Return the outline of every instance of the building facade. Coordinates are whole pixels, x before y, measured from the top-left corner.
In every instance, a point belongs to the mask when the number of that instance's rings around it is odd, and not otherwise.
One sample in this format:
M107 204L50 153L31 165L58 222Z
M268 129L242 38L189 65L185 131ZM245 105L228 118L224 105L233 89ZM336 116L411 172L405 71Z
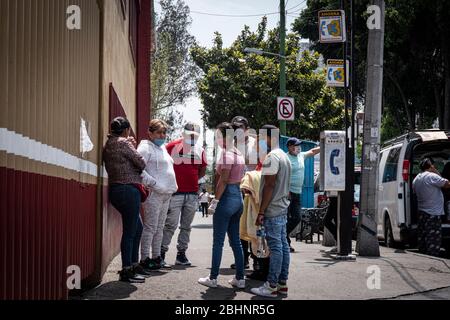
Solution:
M129 119L138 141L145 136L150 115L150 59L152 44L152 0L0 0L0 245L0 299L65 299L76 284L76 275L79 270L82 288L99 283L109 263L118 252L121 234L120 215L110 206L107 195L107 178L101 158L102 147L107 138L109 123L114 116L123 115Z

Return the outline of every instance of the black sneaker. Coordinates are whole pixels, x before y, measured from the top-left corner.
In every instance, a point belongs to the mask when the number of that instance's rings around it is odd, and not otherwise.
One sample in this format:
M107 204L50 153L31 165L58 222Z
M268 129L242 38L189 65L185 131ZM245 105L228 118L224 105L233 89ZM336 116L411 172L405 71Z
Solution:
M147 278L151 276L152 275L149 269L148 271L144 266L140 265L142 264L138 264L133 267L133 271L138 275L143 276L141 277Z
M263 281L267 281L267 275L263 274L262 272L254 271L253 272L247 275L246 277L249 279Z
M176 265L191 266L191 263L187 258L185 254L185 252L178 252L175 263Z
M163 261L165 261L166 252L162 250L161 251L160 256Z
M162 269L171 269L172 267L172 266L166 263L162 258L163 257L158 257L155 259L156 263L160 265Z
M140 262L140 264L144 269L151 270L157 270L161 269L161 265L154 259L151 259L147 257L145 260Z
M126 268L119 272L119 280L123 282L134 283L143 283L145 282L145 278L140 275L138 275L134 272L133 268Z
M249 268L249 264L247 261L244 266L244 269L249 269L250 267ZM232 269L236 269L236 265L234 262L231 266L230 264L230 268Z

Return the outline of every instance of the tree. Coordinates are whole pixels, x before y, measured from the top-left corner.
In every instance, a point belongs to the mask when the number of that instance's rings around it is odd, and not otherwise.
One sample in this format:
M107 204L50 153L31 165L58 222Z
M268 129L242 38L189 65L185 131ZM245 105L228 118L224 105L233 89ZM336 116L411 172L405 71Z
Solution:
M384 90L382 136L386 139L390 138L407 130L430 127L434 119L439 118L440 128L450 128L450 45L448 40L450 36L450 2L445 0L386 0L386 10L384 82ZM340 0L307 0L307 7L299 16L294 23L293 30L304 38L312 39L314 48L326 58L342 58L341 46L322 45L318 43L317 14L319 10L340 8ZM369 1L354 1L356 17L355 25L356 83L356 94L359 100L364 102L367 40L366 11Z
M156 51L152 58L152 73L151 77L152 95L152 109L154 117L159 117L167 121L173 130L177 128L181 124L182 118L180 112L174 109L174 106L181 105L196 91L196 80L199 75L199 70L193 62L189 53L190 49L195 44L195 38L189 34L188 28L191 24L190 11L184 0L160 0L161 12L160 16L157 20L156 32L157 36L156 47Z
M245 56L244 47L256 47L268 52L279 52L278 29L267 30L267 19L263 18L256 32L252 32L247 25L230 48L224 48L220 33L215 33L214 44L210 50L199 46L193 46L191 53L194 61L203 72L203 76L198 80L198 90L204 106L203 117L210 129L224 121L230 121L236 114L248 117L251 127L257 129L266 124L277 124L276 102L279 94L279 61L277 57L251 54ZM295 61L299 50L300 38L291 32L287 37L286 45L287 67L287 95L296 99L296 120L287 124L288 135L314 140L319 140L320 131L327 129L343 129L343 101L337 97L335 90L326 87L325 72L319 68L319 55L314 52L304 51L300 62Z

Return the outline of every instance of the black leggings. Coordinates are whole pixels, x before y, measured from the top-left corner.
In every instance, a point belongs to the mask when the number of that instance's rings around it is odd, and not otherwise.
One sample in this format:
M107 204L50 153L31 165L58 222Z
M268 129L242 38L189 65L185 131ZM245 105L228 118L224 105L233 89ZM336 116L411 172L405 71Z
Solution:
M330 205L324 218L324 225L330 232L333 236L336 242L337 240L337 197L330 197Z
M208 216L208 203L201 203L202 213L203 218L204 216Z

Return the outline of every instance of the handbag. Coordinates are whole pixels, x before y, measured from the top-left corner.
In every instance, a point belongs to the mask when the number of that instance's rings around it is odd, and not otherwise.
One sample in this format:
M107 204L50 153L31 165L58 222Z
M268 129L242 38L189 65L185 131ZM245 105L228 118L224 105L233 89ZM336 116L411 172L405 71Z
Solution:
M133 186L137 188L140 193L141 197L141 201L142 203L146 201L146 200L150 194L149 188L148 190L143 184L133 184Z

